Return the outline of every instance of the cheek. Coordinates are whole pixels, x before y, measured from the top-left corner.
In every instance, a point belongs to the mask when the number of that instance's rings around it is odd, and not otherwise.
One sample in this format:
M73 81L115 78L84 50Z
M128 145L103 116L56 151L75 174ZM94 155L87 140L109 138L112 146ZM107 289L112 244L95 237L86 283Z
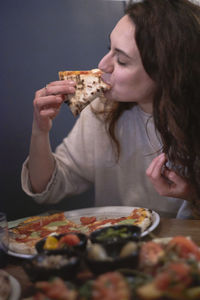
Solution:
M126 86L126 88L131 85L131 82L132 84L134 80L134 76L130 76L127 72L118 71L113 74L113 78L111 79L113 79L114 87L118 89L121 88L125 88Z
M122 72L122 71L120 72L116 72L113 77L113 81L114 85L113 85L115 92L126 95L134 90L134 86L135 76L133 74L129 74L126 72Z
M153 87L154 86L152 81L147 74L142 70L138 69L136 70L131 70L131 72L124 72L120 70L119 72L114 72L112 75L112 81L113 85L112 94L113 98L120 101L131 101L136 102L141 99L144 98L151 96Z

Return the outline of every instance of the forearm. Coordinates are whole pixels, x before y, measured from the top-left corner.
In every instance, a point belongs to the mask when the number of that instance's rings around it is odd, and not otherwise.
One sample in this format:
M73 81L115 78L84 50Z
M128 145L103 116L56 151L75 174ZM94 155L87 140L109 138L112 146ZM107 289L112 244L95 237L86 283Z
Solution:
M49 136L48 132L43 134L37 135L36 134L32 134L30 146L29 161L28 165L29 171L30 180L32 189L34 193L41 193L46 187L52 175L54 170L55 164L54 158L52 153L50 144L49 140Z
M49 139L49 133L51 129L52 125L52 120L58 115L59 111L64 99L63 96L69 93L74 93L75 91L73 82L66 81L56 81L46 85L46 87L36 91L35 96L33 103L34 109L34 114L32 130L32 134L30 146L28 168L29 176L32 189L34 193L40 193L44 191L54 171L55 163L50 144Z

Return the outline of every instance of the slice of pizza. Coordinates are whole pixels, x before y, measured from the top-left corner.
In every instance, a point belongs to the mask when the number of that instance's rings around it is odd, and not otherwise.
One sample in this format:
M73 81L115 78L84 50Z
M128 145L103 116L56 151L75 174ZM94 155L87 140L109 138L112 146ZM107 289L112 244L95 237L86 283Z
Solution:
M141 232L143 232L148 229L151 225L153 220L152 219L152 211L148 209L144 208L134 208L131 213L127 216L123 216L114 218L105 218L100 220L96 220L94 216L94 218L88 218L87 226L89 230L90 233L98 229L109 226L118 225L133 225L137 226L141 228ZM81 223L84 224L85 222L85 218L80 218Z
M14 252L26 254L35 254L36 252L35 248L35 244L40 240L48 235L57 234L77 231L80 232L79 225L73 222L66 218L63 212L58 213L46 216L37 216L28 218L27 220L21 223L17 226L13 228L9 229L9 249Z
M75 227L76 225L75 223L71 221L66 218L63 212L59 212L51 215L43 216L36 216L30 217L23 222L18 225L18 226L11 229L12 232L20 234L30 234L33 232L37 232L43 230L55 231L57 230L59 226L66 226Z
M59 79L62 80L72 80L76 82L75 90L76 88L76 90L74 94L68 94L65 102L68 104L74 116L75 116L79 115L82 110L91 102L98 97L104 97L104 92L110 89L109 85L102 81L101 77L102 73L99 69L91 69L93 70L81 71L60 71L59 74Z

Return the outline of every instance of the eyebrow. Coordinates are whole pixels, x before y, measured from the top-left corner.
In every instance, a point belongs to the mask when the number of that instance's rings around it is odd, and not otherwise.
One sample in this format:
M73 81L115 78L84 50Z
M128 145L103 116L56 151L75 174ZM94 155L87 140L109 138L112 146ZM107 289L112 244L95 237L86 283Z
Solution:
M122 50L118 48L114 48L114 49L116 52L125 56L129 59L131 59L131 58L127 53ZM111 44L111 37L110 39L111 33L109 36L109 44Z
M116 48L115 49L116 52L121 54L125 56L129 59L131 59L131 58L127 53L120 49Z

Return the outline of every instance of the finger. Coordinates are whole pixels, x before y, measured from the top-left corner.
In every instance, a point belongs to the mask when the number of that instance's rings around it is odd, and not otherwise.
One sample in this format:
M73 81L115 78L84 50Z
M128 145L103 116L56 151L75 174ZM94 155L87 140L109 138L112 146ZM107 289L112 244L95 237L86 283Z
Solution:
M146 171L146 175L149 176L150 176L155 166L156 162L158 159L158 157L157 157L155 158L154 158L149 166Z
M45 87L35 92L35 98L43 97L46 96L46 88Z
M165 195L169 194L170 190L170 186L167 180L162 176L160 176L160 177L156 179L156 180L150 177L149 178L150 181L154 187L157 192L162 196L167 196Z
M164 172L165 179L166 177L170 182L175 184L177 186L181 188L187 184L185 179L175 173L174 171L166 169Z
M51 86L60 85L64 85L69 84L67 85L75 86L76 84L76 82L71 80L62 80L58 81L50 82L50 83L46 85L49 86L47 85Z
M36 98L34 100L34 107L38 109L39 110L41 110L45 108L45 106L48 107L56 105L61 105L63 101L62 96L58 96L59 95L55 96L47 96Z
M40 97L42 97L50 95L64 94L73 93L75 92L75 82L71 81L67 81L66 80L62 81L56 81L48 84L43 88L35 92L35 98Z
M157 181L153 180L152 182L155 188L159 194L163 196L176 197L180 198L187 199L187 196L191 193L189 184L188 184L186 180L178 175L173 171L169 170L165 170L164 175L158 180Z
M162 169L166 161L166 157L164 153L161 154L155 158L153 160L149 167L147 168L146 173L147 176L156 176L157 173L159 173L159 176L162 172Z
M40 111L40 115L43 117L47 117L52 119L56 117L60 110L61 109L54 108L50 108L48 109L42 110Z
M46 96L51 95L66 94L70 94L75 93L75 88L76 87L65 84L61 84L63 85L47 85L45 88L45 94Z
M163 167L165 166L166 158L164 154L163 154L159 156L154 165L154 167L151 173L151 177L155 179L160 178L158 177L162 176L163 172Z

